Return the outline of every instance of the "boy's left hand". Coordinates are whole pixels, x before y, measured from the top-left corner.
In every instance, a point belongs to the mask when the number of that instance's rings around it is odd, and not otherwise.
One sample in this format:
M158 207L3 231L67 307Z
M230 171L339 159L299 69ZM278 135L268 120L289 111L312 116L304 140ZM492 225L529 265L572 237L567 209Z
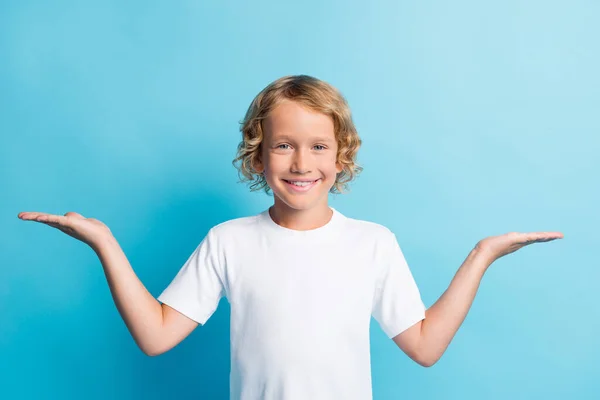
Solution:
M565 236L560 232L533 232L527 233L511 232L503 235L487 237L476 244L476 249L481 251L489 255L494 260L511 253L527 245L538 242L545 242L557 239L561 239Z

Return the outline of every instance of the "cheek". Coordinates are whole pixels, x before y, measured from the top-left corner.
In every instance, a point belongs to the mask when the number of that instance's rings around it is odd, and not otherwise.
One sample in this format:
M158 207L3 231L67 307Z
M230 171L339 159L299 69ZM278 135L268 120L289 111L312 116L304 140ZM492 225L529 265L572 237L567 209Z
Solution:
M328 172L327 173L331 174L335 174L337 173L336 168L337 168L336 161L337 161L335 157L331 157L330 159L329 157L325 163L323 163L323 169Z

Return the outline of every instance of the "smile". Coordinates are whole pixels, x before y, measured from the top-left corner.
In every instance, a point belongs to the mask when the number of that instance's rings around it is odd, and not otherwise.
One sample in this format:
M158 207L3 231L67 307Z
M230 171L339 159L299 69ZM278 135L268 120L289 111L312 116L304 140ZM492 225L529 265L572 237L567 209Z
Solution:
M283 179L283 181L287 184L285 185L295 191L301 192L305 192L309 190L317 184L320 180L321 179L318 179L314 181L290 181Z

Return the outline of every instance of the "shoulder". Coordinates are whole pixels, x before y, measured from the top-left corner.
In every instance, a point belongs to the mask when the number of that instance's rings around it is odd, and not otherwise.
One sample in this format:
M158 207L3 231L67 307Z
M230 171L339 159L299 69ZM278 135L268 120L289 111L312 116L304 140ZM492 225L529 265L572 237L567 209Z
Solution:
M351 233L358 234L362 236L366 236L375 239L387 239L395 234L386 226L372 221L371 221L348 217L346 216L344 219L345 228L346 232Z
M229 254L234 253L246 252L252 249L252 240L247 240L256 236L256 228L258 223L257 216L248 216L227 220L211 227L205 235L198 246L197 250L201 251L203 250L217 256L224 257Z
M345 246L350 249L359 250L373 255L386 254L393 248L396 241L396 237L392 230L386 226L382 224L362 219L348 217L344 217L343 225L340 230L341 239Z
M247 234L255 229L258 223L259 215L252 215L254 216L249 216L231 219L220 223L212 227L206 235L216 239L229 238L233 236L238 236Z

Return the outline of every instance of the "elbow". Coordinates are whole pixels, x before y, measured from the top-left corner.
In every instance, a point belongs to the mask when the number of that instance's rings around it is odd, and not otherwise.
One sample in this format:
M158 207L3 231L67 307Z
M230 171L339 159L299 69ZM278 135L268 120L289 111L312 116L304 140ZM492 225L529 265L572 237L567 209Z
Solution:
M150 357L155 357L160 355L168 351L169 349L168 347L160 346L147 346L145 347L140 347L140 348L144 354Z
M142 351L146 356L150 357L154 357L156 356L160 354L158 353L147 351L142 350Z
M425 357L420 357L416 360L415 361L421 366L427 368L431 367L436 364L440 357L424 356Z
M158 354L150 349L145 348L140 346L137 347L142 351L142 353L145 355L151 357L153 357L157 355Z
M154 357L162 354L168 350L164 345L164 343L161 343L155 340L143 340L139 338L134 337L134 341L141 352L145 355L150 357Z
M142 349L142 352L147 356L151 357L155 357L162 354L164 352L151 350L146 350Z
M139 349L143 352L144 355L151 357L155 357L164 353L165 351L160 349L156 346L142 346L138 344Z
M436 362L436 360L431 360L433 361L426 360L428 361L419 361L418 364L423 367L428 368L433 366Z

